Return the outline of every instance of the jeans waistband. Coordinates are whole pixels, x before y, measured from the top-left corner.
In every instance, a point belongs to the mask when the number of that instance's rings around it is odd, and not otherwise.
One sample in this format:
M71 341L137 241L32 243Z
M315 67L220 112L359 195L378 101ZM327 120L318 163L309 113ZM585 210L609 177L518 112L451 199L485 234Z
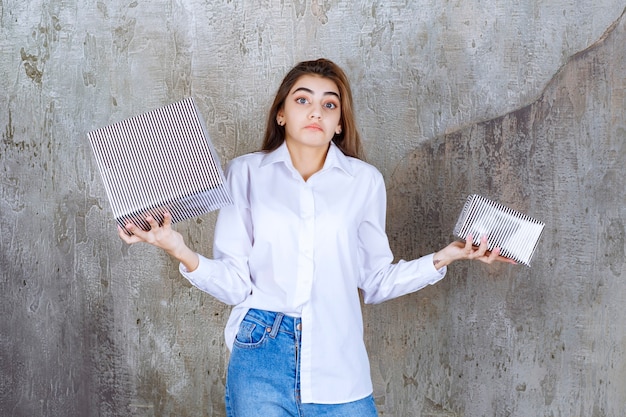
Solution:
M270 336L274 338L279 331L294 333L297 331L301 331L301 318L289 316L279 312L275 312L257 309L250 309L245 318L254 321L266 327L271 328Z

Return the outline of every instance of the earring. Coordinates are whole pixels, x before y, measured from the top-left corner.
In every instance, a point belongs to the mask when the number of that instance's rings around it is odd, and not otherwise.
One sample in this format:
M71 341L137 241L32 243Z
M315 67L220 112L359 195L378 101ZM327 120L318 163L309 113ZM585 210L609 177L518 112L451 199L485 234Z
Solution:
M280 126L284 126L284 124L285 124L283 120L277 120L277 124Z

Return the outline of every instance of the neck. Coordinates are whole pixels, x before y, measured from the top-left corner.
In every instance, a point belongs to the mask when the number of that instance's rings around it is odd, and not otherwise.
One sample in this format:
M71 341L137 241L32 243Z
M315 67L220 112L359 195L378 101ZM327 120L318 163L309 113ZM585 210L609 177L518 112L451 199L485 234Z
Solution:
M314 174L322 169L324 164L329 147L317 147L295 146L291 146L288 142L287 145L293 166L301 175L306 182L313 174Z

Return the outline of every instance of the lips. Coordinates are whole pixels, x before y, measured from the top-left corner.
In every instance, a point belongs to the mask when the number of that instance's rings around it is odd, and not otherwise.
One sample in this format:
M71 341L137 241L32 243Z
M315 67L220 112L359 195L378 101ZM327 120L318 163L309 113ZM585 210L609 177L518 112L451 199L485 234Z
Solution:
M306 129L319 131L323 131L322 127L320 125L316 124L312 124L305 126Z

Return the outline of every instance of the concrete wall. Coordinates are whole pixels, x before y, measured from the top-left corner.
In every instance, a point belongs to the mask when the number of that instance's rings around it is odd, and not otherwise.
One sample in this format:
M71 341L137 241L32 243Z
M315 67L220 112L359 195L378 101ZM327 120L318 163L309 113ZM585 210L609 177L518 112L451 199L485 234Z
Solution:
M0 0L0 416L224 416L222 401L227 353L221 333L230 309L190 286L167 257L147 246L125 246L116 236L110 209L87 142L85 132L190 95L195 96L223 161L258 148L267 107L285 71L297 61L325 56L344 66L352 81L368 157L386 176L389 193L389 233L396 256L409 259L429 252L450 241L453 223L466 195L477 191L544 220L547 225L532 268L462 263L450 268L448 277L436 286L378 306L367 306L364 311L377 403L383 416L623 416L626 412L626 329L621 325L626 288L625 244L626 28L623 0L486 2L269 0L254 2L218 1L30 1ZM199 252L210 254L215 213L176 226Z

